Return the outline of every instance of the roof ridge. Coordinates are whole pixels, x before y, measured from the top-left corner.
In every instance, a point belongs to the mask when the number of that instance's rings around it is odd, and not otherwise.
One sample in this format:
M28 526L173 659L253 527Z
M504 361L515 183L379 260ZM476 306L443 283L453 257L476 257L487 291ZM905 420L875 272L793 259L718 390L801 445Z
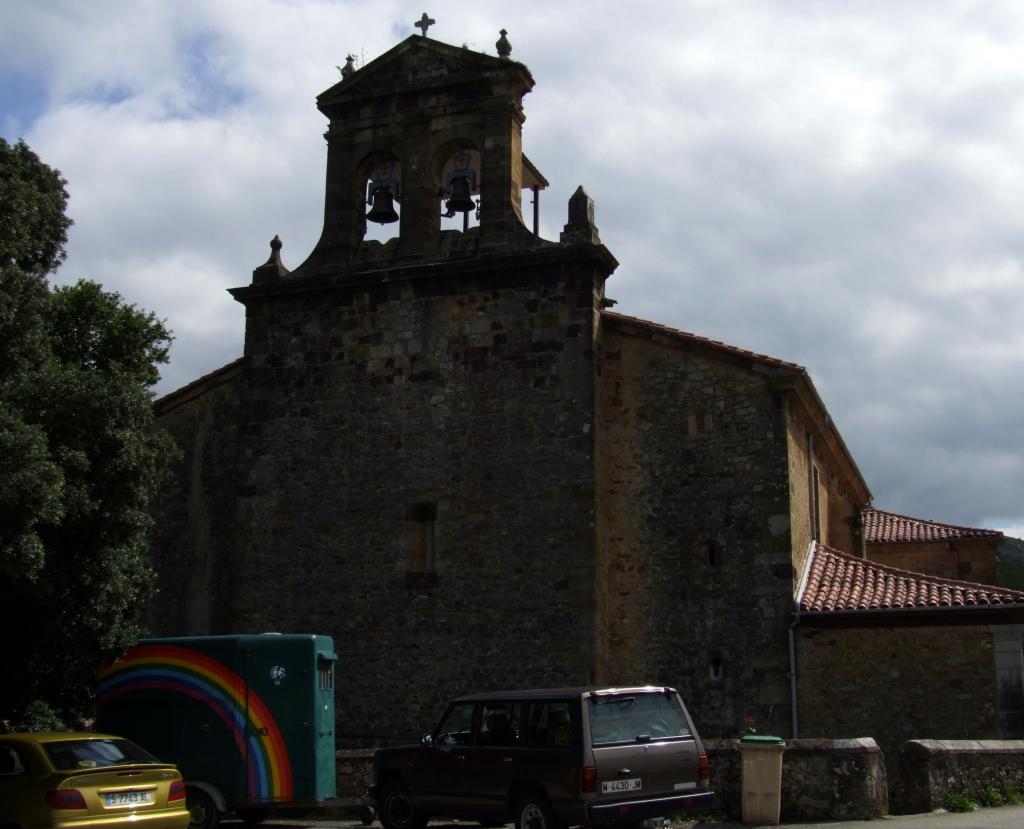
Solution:
M742 355L760 361L802 372L806 372L806 368L799 364L769 355L736 346L698 334L618 312L602 309L601 315L612 319L616 319L637 324L663 333L720 349L736 355Z
M942 541L945 537L996 537L1004 535L1001 531L980 527L973 527L911 516L871 507L861 510L868 543L909 543L925 541Z

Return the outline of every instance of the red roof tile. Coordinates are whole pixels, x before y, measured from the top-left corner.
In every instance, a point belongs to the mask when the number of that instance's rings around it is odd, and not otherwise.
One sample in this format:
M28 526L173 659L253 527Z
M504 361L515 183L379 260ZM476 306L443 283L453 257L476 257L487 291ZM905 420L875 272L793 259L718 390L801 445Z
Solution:
M924 520L875 509L866 509L861 512L866 543L907 543L945 541L961 538L990 537L1001 537L1003 533L995 530L961 527Z
M1024 606L1024 592L988 585L939 578L886 566L867 560L854 557L825 546L817 544L812 552L798 596L800 613L886 610L929 609L1017 605Z
M646 320L603 309L602 316L613 321L619 321L635 325L655 333L660 333L678 339L705 346L736 356L745 357L757 362L775 367L801 372L806 371L803 366L777 358L747 350L705 337L666 326Z

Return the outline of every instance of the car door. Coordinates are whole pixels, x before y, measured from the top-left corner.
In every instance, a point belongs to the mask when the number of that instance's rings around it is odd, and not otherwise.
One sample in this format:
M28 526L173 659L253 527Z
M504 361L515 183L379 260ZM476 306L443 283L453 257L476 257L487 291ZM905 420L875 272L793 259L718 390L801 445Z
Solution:
M466 774L468 754L473 742L473 728L476 705L472 702L456 702L449 707L418 758L409 780L410 795L417 806L426 813L453 816L465 813L467 801L472 793L467 785Z
M469 803L475 816L486 819L499 820L507 817L510 785L518 774L522 749L520 741L523 706L521 702L506 700L480 702L475 743L468 751L464 772L467 788L471 789Z
M518 778L542 788L558 814L565 815L578 799L581 751L578 699L563 699L537 700L531 703L525 717L520 751L517 756Z

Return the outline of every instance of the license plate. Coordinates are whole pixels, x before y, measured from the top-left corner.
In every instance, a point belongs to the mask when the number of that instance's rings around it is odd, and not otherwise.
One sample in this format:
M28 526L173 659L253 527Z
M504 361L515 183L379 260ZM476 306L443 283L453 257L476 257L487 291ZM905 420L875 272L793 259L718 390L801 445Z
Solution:
M118 807L138 805L146 805L154 803L154 790L136 790L134 791L125 791L104 793L103 797L104 803L107 807Z
M641 778L630 778L626 779L607 781L602 782L602 793L612 793L639 790L641 789Z

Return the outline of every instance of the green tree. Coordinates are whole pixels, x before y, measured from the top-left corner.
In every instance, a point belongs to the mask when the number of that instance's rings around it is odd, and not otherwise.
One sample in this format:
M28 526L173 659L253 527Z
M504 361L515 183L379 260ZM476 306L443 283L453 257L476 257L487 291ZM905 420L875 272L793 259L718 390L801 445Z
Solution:
M162 321L87 280L51 290L47 277L64 261L67 229L65 181L22 142L12 146L0 139L0 567L0 620L9 681L0 684L0 719L11 726L52 720L50 712L69 722L90 714L96 672L100 664L115 657L140 636L139 615L155 578L147 562L148 506L176 449L165 432L153 429L152 387L159 378L157 365L166 362L171 337Z

